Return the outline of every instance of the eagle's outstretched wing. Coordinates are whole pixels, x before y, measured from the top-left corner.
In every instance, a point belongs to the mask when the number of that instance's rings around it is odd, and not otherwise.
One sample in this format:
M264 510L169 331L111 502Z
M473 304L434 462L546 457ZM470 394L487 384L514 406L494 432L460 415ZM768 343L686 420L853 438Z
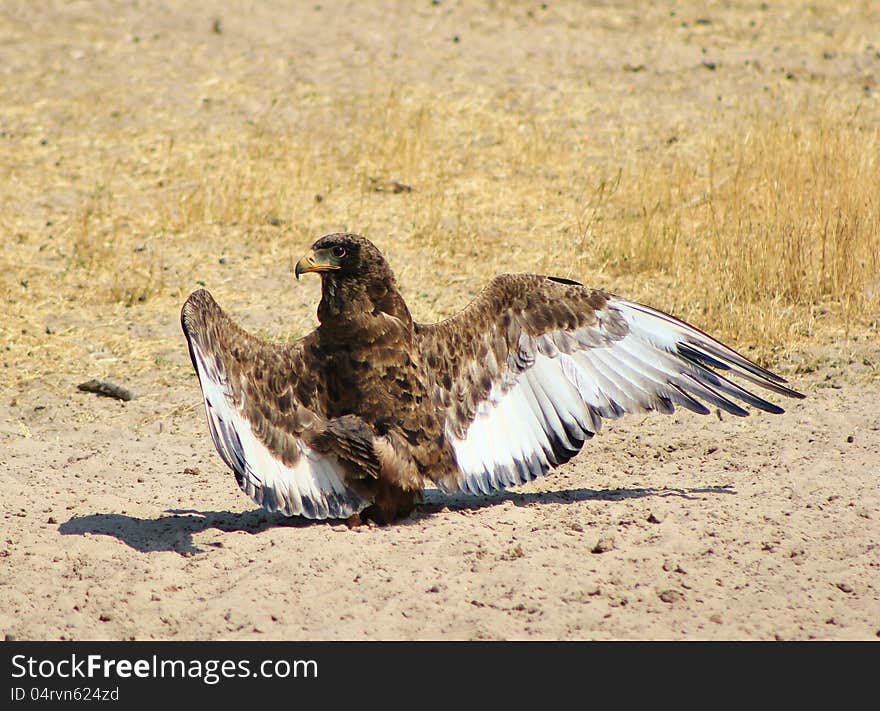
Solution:
M350 486L357 477L378 476L378 466L372 446L361 438L356 418L346 421L324 419L310 404L315 387L303 342L289 345L266 343L249 335L229 319L206 290L196 291L186 300L181 313L181 323L189 345L189 351L201 385L209 427L216 449L233 472L240 487L258 504L270 511L319 519L349 517L371 503Z
M699 330L667 314L567 280L528 274L496 277L465 310L441 323L416 326L417 340L433 404L445 414L445 436L454 451L458 471L437 482L443 489L482 493L523 483L570 459L601 426L601 419L650 410L671 413L677 404L700 414L709 414L708 404L740 417L749 414L736 400L775 414L783 410L724 376L722 370L787 397L804 397L784 385L785 381Z

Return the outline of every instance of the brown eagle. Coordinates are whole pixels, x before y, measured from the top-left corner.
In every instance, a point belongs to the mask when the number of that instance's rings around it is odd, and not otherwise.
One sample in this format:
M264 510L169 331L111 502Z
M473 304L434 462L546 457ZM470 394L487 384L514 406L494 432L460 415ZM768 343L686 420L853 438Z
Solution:
M323 281L317 329L293 344L269 343L252 336L232 321L205 289L192 293L182 307L181 322L202 390L210 432L219 455L232 470L241 489L266 510L316 519L362 517L385 523L412 511L429 482L442 490L483 494L528 482L571 459L600 428L603 419L652 410L672 414L675 404L704 415L711 405L739 417L749 414L736 400L774 414L784 410L722 375L723 370L785 397L803 398L780 378L697 329L665 313L565 279L531 274L506 274L495 277L461 313L435 324L414 323L384 256L368 239L352 234L332 234L320 238L296 265L295 276L316 271Z

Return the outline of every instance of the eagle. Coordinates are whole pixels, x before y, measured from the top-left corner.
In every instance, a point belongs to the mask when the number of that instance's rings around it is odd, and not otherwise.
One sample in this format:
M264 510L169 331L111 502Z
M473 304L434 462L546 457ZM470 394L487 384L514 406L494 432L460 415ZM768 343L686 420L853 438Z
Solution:
M637 412L673 413L676 405L705 416L711 406L740 417L748 414L744 404L776 415L784 411L727 375L790 398L804 398L778 376L696 328L661 311L567 279L526 273L497 275L464 310L436 324L414 322L387 260L372 242L360 235L337 233L321 237L295 266L295 276L318 273L322 285L317 329L293 343L271 343L251 335L233 321L204 288L193 292L182 306L181 323L201 388L212 442L244 492L268 511L316 519L336 518L385 524L410 513L421 502L425 486L479 495L529 482L572 459L606 420Z

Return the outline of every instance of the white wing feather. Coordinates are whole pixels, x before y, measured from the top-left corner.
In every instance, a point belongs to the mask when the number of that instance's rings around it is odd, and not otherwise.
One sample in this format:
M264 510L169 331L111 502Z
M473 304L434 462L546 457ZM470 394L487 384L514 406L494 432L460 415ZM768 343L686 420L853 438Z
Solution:
M704 333L664 313L614 297L605 306L626 322L629 332L616 339L603 332L602 322L613 314L598 312L598 325L570 333L556 332L520 343L517 365L522 369L512 379L509 372L502 381L495 384L462 438L447 425L446 435L453 448L460 473L455 484L441 482L441 488L481 493L529 481L571 458L600 428L602 418L616 418L626 413L656 410L671 414L676 403L701 414L710 412L703 400L740 417L748 412L728 397L733 396L766 411L777 413L783 410L729 380L713 369L727 370L778 393L796 397L801 395L783 386L784 380L752 363Z
M214 357L204 353L195 339L190 339L193 357L201 385L209 427L215 446L225 463L234 471L239 485L257 504L270 511L316 519L345 518L364 509L370 503L345 485L338 460L334 455L318 453L301 441L297 442L299 457L294 465L287 465L259 439L243 412L234 402L231 389Z

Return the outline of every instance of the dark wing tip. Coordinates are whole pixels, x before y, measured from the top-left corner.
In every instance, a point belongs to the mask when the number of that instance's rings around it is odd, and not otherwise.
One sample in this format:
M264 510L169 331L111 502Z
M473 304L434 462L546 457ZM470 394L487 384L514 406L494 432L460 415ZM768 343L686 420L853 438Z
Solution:
M581 282L565 278L553 276L547 276L546 278L551 281L562 284L568 285L579 286L584 286Z

